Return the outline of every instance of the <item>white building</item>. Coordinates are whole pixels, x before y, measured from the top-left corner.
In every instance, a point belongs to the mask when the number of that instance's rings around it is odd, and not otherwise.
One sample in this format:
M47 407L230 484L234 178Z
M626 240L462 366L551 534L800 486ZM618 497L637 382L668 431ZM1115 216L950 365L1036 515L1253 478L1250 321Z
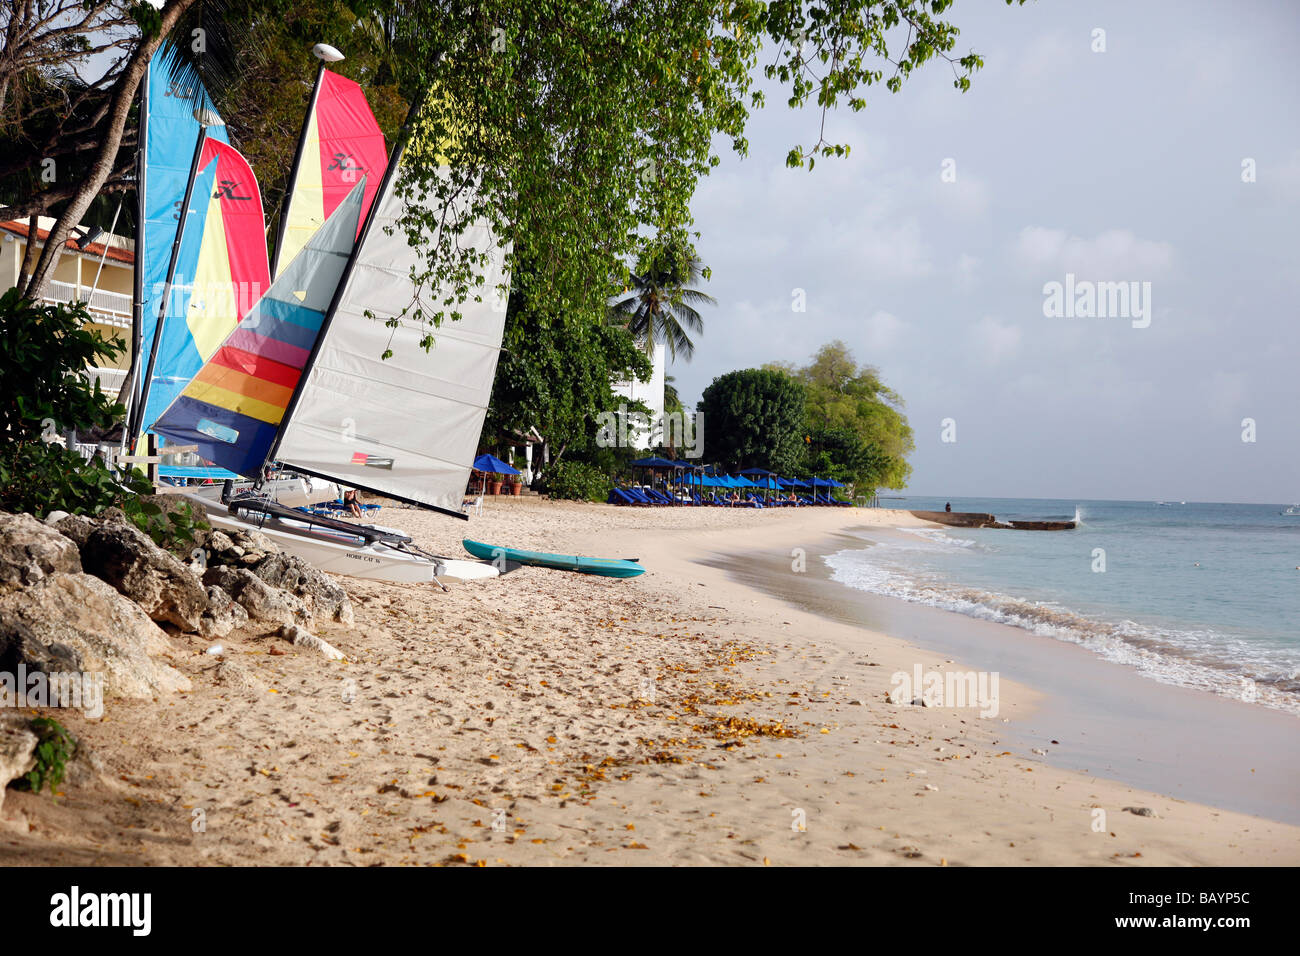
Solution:
M118 339L129 346L131 332L134 279L134 243L130 239L81 226L75 229L66 244L45 297L47 303L84 302L94 320L90 327L98 331L107 339ZM17 285L29 238L29 219L0 221L0 288L7 289ZM127 351L110 367L90 369L106 392L114 396L124 380L131 357ZM52 217L37 217L35 242L39 250L56 222Z
M636 379L615 383L612 387L615 394L624 396L631 400L640 401L651 410L651 425L649 429L629 429L629 437L638 448L649 448L660 441L665 403L666 350L664 343L655 343L652 358L653 370L649 380L644 382ZM635 438L630 437L634 432Z

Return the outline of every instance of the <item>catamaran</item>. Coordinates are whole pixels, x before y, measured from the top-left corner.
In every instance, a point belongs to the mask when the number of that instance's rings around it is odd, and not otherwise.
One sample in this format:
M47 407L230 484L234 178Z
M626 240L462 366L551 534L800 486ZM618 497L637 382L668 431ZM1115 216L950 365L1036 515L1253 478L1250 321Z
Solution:
M403 213L400 150L391 158L373 148L378 128L358 86L321 67L295 163L278 261L268 289L217 338L196 370L152 422L149 400L139 400L141 424L175 445L192 446L203 460L252 484L188 496L218 529L255 529L322 570L378 580L418 582L489 577L499 572L493 563L443 557L421 549L400 530L309 515L289 505L336 497L340 483L463 519L461 502L485 416L504 327L504 314L479 301L460 304L461 319L439 330L435 348L427 354L418 344L424 332L411 322L390 328L379 318L400 315L415 295L410 279L421 255L397 224ZM493 233L483 221L466 231L462 240L491 255L487 285L509 282ZM188 216L174 226L173 267L190 229ZM166 334L168 274L153 341ZM269 487L262 484L272 462L290 471ZM332 118L321 113L342 96L345 101ZM205 127L199 127L195 156L202 156ZM187 198L199 173L197 157L187 187ZM300 201L294 190L308 189L309 197Z

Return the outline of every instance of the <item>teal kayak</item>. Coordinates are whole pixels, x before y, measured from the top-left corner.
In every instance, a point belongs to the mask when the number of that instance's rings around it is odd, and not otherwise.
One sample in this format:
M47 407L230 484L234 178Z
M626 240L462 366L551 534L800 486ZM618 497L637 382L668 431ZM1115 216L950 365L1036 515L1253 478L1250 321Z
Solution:
M463 547L474 557L490 561L501 559L519 564L605 576L624 578L637 576L645 572L645 568L632 560L595 558L537 552L491 545L464 538Z

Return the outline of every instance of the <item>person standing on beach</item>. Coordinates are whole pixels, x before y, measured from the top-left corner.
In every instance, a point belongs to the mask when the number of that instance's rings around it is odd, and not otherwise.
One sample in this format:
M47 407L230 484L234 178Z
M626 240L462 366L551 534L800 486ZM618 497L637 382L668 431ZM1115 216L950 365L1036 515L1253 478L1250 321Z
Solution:
M950 512L952 511L952 507L950 502L947 502L945 508L945 512L951 513Z

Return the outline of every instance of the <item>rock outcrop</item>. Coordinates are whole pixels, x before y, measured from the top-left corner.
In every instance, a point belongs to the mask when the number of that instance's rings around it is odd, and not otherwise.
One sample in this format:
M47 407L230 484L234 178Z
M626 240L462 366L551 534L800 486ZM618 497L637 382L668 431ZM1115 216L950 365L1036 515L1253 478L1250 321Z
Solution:
M280 549L267 536L255 530L236 529L229 532L218 529L213 529L200 536L198 542L206 551L208 564L212 565L216 564L242 566L254 566L270 555L278 553Z
M315 651L330 660L342 660L346 658L342 652L317 636L312 634L302 627L294 625L281 628L280 635L296 646L307 648Z
M83 570L76 544L57 531L27 514L0 513L0 592L33 585L55 573L77 573Z
M279 552L268 556L252 567L253 573L270 585L285 590L299 598L306 606L316 620L328 620L349 625L354 623L354 613L347 592L325 573L295 555Z
M221 565L208 568L203 577L203 584L221 589L243 608L251 621L286 626L301 624L309 627L313 626L313 617L304 603L293 594L271 586L247 568Z
M187 632L197 631L202 615L208 608L208 597L200 580L184 563L156 544L147 535L128 523L110 520L96 526L81 549L81 562L84 570L107 582L140 606L154 621L170 623Z
M31 728L30 721L22 715L0 713L0 808L4 804L5 790L10 782L28 773L35 765L35 749L39 741L37 735Z
M90 535L97 526L96 521L85 515L72 515L61 512L55 512L45 518L46 523L63 535L73 541L79 549L84 546Z
M142 609L100 579L84 573L54 573L33 586L0 597L0 672L17 673L19 663L29 672L68 673L86 677L101 675L103 697L147 698L192 688L188 679L173 668L153 658L172 651L167 636Z
M249 622L249 616L246 610L227 593L217 586L208 586L206 590L210 606L200 619L199 634L206 639L225 637L235 630L245 628Z

